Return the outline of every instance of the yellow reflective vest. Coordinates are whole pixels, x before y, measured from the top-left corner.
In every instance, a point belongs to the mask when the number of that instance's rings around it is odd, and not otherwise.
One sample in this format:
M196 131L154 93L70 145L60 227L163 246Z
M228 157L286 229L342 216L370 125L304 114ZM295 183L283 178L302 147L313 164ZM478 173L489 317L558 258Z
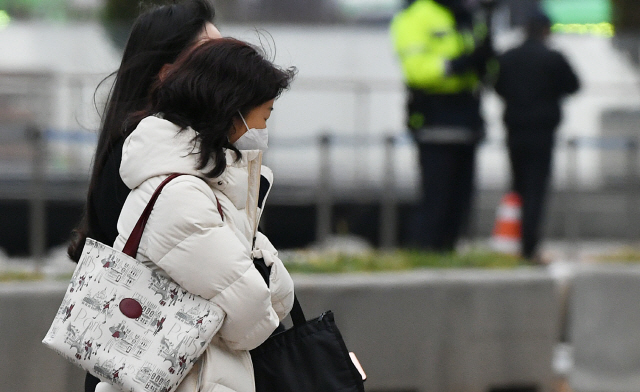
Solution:
M474 91L479 85L479 79L475 72L470 71L460 75L446 75L446 62L461 55L472 53L475 47L474 34L471 30L461 31L456 28L456 23L453 13L447 8L432 0L418 0L394 16L390 28L394 47L400 59L405 82L410 88L420 89L430 94L452 94L461 92Z

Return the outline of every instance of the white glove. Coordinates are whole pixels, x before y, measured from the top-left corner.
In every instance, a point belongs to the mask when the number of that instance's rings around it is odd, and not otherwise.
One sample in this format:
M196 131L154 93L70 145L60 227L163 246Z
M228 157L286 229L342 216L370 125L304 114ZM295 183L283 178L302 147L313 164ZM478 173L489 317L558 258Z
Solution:
M95 392L122 392L122 391L111 384L106 382L100 382L96 387Z
M293 281L281 260L279 259L277 250L273 246L264 234L257 232L254 249L251 254L255 258L263 258L266 265L271 268L269 280L269 285L271 293L271 302L273 308L281 320L287 316L293 306L294 296L294 288Z

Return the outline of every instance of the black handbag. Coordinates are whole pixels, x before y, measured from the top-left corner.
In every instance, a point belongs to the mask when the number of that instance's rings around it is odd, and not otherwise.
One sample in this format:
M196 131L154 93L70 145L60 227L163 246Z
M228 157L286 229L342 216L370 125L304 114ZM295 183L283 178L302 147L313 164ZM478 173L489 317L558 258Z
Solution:
M291 313L293 328L274 334L261 345L250 352L254 368L256 392L364 392L364 383L365 375L355 357L349 352L335 323L333 312L327 311L317 318L307 321L298 300L294 297L294 304Z

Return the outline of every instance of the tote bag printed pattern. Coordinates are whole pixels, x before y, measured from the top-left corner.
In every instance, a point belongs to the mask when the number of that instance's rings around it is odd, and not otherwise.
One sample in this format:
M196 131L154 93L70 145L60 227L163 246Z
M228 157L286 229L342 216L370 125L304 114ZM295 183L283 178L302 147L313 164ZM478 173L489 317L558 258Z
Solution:
M43 342L69 360L85 369L97 377L127 391L171 391L176 387L206 348L210 340L220 327L223 318L221 309L209 301L189 293L171 280L152 271L137 260L96 241L88 239L83 250L83 257L75 271L62 303Z
M43 343L70 361L102 380L111 383L124 391L137 392L171 392L179 385L220 328L225 314L219 306L203 298L190 293L169 278L155 272L129 255L136 253L141 234L155 199L153 197L147 209L136 225L140 230L135 229L125 247L126 254L87 237L80 262L75 270L62 302ZM157 194L165 183L176 177L171 176L157 189Z

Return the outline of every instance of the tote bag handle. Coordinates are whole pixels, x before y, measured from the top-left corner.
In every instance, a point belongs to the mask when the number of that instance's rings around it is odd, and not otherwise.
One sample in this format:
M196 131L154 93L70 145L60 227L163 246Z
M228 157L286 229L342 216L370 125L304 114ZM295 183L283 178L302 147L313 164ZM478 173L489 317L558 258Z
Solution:
M130 257L135 258L137 254L137 252L145 226L157 199L164 186L169 182L182 174L177 173L173 173L162 182L155 191L133 229L122 251Z
M185 174L183 173L172 173L158 186L148 203L133 229L122 251L130 257L135 258L137 253L137 252L145 226L157 199L165 185L175 178ZM216 196L217 209L224 221L224 216L222 212L222 208L220 203Z
M291 319L293 323L294 326L301 326L305 324L306 323L306 319L303 312L302 308L298 300L296 295L294 293L294 301L293 306L290 312Z

